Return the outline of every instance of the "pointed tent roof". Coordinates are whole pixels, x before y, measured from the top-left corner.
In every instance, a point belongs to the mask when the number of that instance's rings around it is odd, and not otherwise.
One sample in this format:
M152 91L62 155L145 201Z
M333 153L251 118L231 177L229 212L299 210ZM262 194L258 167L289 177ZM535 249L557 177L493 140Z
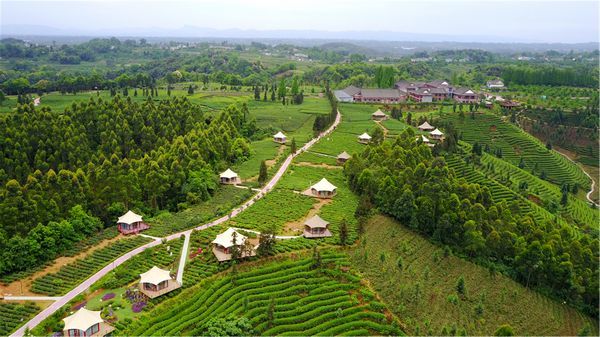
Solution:
M345 151L344 151L338 155L337 158L338 159L349 159L352 157Z
M359 139L362 139L369 140L373 137L369 136L366 132L358 136Z
M315 215L304 222L305 225L311 228L326 228L329 223L321 218L317 215Z
M281 131L279 132L272 137L276 138L286 138L286 137Z
M314 189L318 191L324 191L333 192L337 187L330 183L327 179L323 178L319 181L319 182L312 186L311 185L311 189Z
M150 270L144 273L140 274L141 280L140 278L140 283L148 283L152 284L157 285L164 281L171 280L170 271L161 269L155 266L153 266Z
M220 178L226 178L230 179L238 177L237 173L228 168L228 169L220 174Z
M431 142L430 141L428 138L423 135L421 135L422 142L427 143Z
M118 218L117 224L118 223L130 224L143 221L141 216L135 213L130 210L128 210L128 212L122 216Z
M372 116L379 117L383 117L387 115L379 109L373 113Z
M86 330L95 324L103 322L102 318L100 317L101 311L91 311L85 308L82 308L73 314L64 318L63 320L65 324L64 330L76 329L85 331Z
M429 133L432 135L437 136L442 136L443 134L440 130L436 128L436 129Z
M426 121L417 127L420 129L432 129L435 128Z
M223 247L228 248L233 246L233 233L237 233L236 243L237 245L241 245L245 242L246 238L247 237L239 233L233 228L229 227L226 231L222 233L217 235L216 237L212 242L212 243L217 244Z

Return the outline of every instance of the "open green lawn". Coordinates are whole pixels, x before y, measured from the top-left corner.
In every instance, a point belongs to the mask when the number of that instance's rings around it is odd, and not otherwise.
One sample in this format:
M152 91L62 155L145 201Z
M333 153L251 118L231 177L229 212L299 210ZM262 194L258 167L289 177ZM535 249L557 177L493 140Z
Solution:
M444 255L444 250L397 222L382 216L374 216L365 226L366 233L352 255L352 262L374 288L381 298L408 328L407 333L417 335L439 335L450 334L451 329L463 330L468 335L492 335L501 324L510 324L517 335L576 335L584 325L589 326L592 334L598 335L598 322L565 305L560 304L522 286L509 278L499 274L494 275L484 268L460 258ZM457 279L461 276L465 279L466 296L458 296L456 290ZM397 267L399 258L402 262L402 268Z

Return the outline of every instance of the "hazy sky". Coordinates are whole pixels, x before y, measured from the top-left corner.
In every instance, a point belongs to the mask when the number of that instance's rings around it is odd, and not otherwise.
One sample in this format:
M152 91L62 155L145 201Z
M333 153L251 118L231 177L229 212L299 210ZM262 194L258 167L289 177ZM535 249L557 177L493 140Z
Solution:
M280 30L284 29L342 31L354 30L375 31L382 30L399 32L497 37L519 41L560 42L583 42L598 41L599 11L598 1L412 1L370 0L300 0L262 1L256 0L136 1L11 1L0 0L2 25L24 24L49 26L81 33L119 29L125 34L135 28L151 28L174 29L190 26L224 29L233 28L267 30Z

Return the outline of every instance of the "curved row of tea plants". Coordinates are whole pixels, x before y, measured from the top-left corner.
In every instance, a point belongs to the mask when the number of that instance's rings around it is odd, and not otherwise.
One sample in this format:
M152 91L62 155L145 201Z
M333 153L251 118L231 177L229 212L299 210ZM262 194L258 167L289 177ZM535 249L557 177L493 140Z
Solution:
M36 304L29 302L24 304L10 303L0 303L0 336L6 336L8 335L17 328L22 325L22 322L27 320L34 316L40 309Z

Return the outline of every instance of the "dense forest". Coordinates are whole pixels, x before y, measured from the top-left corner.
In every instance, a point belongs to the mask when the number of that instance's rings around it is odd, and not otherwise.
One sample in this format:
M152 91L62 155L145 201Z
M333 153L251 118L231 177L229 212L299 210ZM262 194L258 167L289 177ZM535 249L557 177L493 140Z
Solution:
M597 88L599 84L597 76L586 67L576 67L560 68L546 65L544 66L509 66L504 68L502 72L502 77L507 84L534 85L567 86L586 87Z
M0 230L0 275L35 265L52 258L62 251L70 241L113 221L128 209L138 209L149 215L160 209L178 210L190 203L208 199L217 186L216 171L234 162L244 160L249 154L250 149L246 139L257 130L246 109L231 107L218 115L207 115L185 98L175 98L156 102L149 99L140 104L117 96L112 101L91 98L88 102L74 103L62 113L36 108L31 104L19 106L17 113L0 117L0 132L3 136L0 146L0 214L3 220ZM81 214L87 213L101 220L92 220ZM36 234L47 231L55 233L51 235Z
M598 240L551 221L537 222L528 215L520 215L518 204L504 202L494 203L488 188L459 179L440 156L434 156L427 146L416 143L413 131L408 129L393 141L367 147L360 155L355 156L346 163L345 170L351 188L363 196L367 203L373 203L383 212L392 216L436 241L450 247L457 252L474 259L496 271L501 270L524 284L548 293L583 309L593 315L598 315L598 281L596 274L598 267Z

